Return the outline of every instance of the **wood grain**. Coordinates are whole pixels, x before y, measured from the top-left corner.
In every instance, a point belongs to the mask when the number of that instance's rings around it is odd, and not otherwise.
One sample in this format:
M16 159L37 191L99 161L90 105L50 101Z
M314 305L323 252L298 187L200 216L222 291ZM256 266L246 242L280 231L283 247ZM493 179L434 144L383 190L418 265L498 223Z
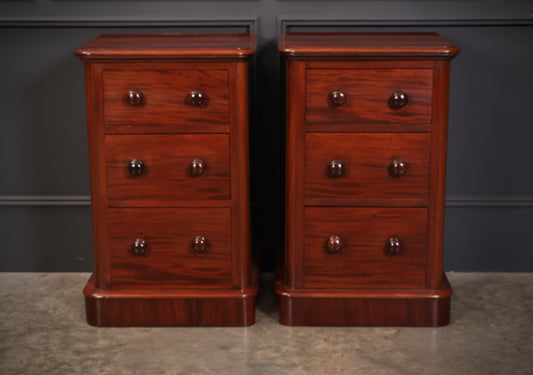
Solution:
M108 198L112 207L115 201L137 203L158 201L160 206L175 201L200 200L229 199L230 195L229 136L225 134L174 134L170 135L108 135L105 140L106 172L108 184ZM131 176L126 168L131 159L142 159L145 165L143 173L139 176ZM191 163L197 157L206 163L206 171L199 176L193 176L190 171Z
M316 58L324 60L361 59L384 59L388 60L405 59L451 59L459 53L460 49L438 34L429 32L373 32L369 33L309 32L291 32L280 34L278 42L280 52L289 59L306 59L310 60Z
M181 70L179 64L162 64L158 70L113 70L113 66L107 67L103 74L103 80L105 124L109 126L114 125L134 126L139 125L152 125L157 132L157 125L173 125L174 131L179 131L182 126L194 125L197 132L229 131L226 126L229 121L228 86L228 74L227 69L213 67L208 70ZM186 100L191 91L201 89L207 97L205 103L199 106L189 105ZM141 90L143 97L142 105L132 106L128 101L128 92L133 89Z
M160 326L164 325L205 326L245 326L255 323L255 296L258 290L258 272L250 254L250 224L248 138L248 61L255 52L256 36L248 34L185 34L133 35L104 35L93 40L76 52L86 64L86 78L95 258L95 272L85 288L87 321L95 326ZM199 239L197 251L193 250L192 239ZM132 164L136 167L127 169L132 159L143 160ZM131 249L133 242L138 244L135 256ZM190 165L196 158L195 174Z
M76 51L79 58L88 62L98 60L110 61L123 59L127 60L150 59L178 59L182 61L187 59L200 60L204 59L219 60L229 59L238 60L247 60L254 56L258 38L253 34L245 33L214 33L192 34L114 34L102 35L92 40Z
M306 205L333 205L390 206L395 205L426 206L428 202L429 162L429 145L430 135L426 133L356 133L352 134L334 133L307 133L305 137L305 183L304 192ZM342 160L345 167L344 175L336 178L329 177L326 172L326 167L331 160ZM394 178L389 171L390 164L396 159L404 159L408 165L406 175Z
M307 124L342 123L393 123L422 124L431 122L431 103L432 69L367 69L308 69L306 75L306 120ZM397 90L403 90L409 97L409 103L401 109L391 109L388 103L390 96ZM328 103L328 96L332 91L341 89L346 95L346 103L340 106L333 106Z
M93 274L83 291L85 296L87 322L92 325L100 327L111 326L115 327L140 326L247 326L255 323L255 296L257 292L258 280L254 280L249 287L241 290L229 289L162 289L154 288L147 290L132 289L126 290L95 289Z
M438 326L449 323L451 288L442 275L442 252L445 180L447 101L449 85L449 61L461 51L444 38L434 33L285 33L279 37L279 50L287 59L286 245L284 263L278 267L276 292L279 296L280 322L287 325L335 325ZM394 92L400 100L391 104L390 97ZM396 173L390 164L396 160Z
M400 326L423 327L436 327L448 324L450 320L450 302L452 291L447 279L443 276L442 286L437 289L410 289L400 292L393 290L352 289L341 295L301 291L294 293L278 284L280 324L292 326Z
M230 230L231 220L229 208L174 208L170 209L162 208L151 209L145 208L110 209L108 214L109 230L109 245L111 257L111 284L113 288L126 285L134 285L138 288L190 286L208 288L222 288L231 286L232 275L231 236ZM131 245L136 238L144 239L148 244L148 251L140 256L132 254ZM191 246L193 240L196 235L204 236L208 242L207 251L203 253L194 252Z
M371 208L349 207L306 207L304 226L304 287L341 288L368 287L381 288L421 288L425 286L427 239L427 210L423 208ZM399 237L402 243L402 252L392 256L386 254L384 250L386 242L391 237ZM340 236L344 245L340 252L332 254L325 249L326 242L331 234Z

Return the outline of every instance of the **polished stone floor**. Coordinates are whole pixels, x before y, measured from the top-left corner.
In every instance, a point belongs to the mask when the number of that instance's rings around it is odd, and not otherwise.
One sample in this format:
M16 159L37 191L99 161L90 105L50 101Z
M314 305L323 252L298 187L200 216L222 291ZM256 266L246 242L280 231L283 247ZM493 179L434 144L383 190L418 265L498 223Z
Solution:
M263 275L262 290L258 303L256 325L246 328L93 328L84 322L84 303L81 291L89 275L84 273L0 273L0 374L144 374L270 374L274 375L293 374L484 374L533 374L533 274L453 273L447 274L455 291L452 301L452 323L442 328L371 328L287 327L278 324L271 275Z

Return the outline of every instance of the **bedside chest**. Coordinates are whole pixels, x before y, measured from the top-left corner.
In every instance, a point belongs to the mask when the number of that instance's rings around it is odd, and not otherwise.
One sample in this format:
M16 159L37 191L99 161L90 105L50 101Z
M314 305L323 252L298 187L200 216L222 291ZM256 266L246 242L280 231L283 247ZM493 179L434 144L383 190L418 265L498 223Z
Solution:
M254 301L258 286L258 273L251 261L250 250L248 121L248 60L255 54L256 37L248 34L163 34L159 35L102 35L75 52L85 63L95 270L85 289L87 319L90 324L100 326L153 326L170 325L203 326L246 326L255 322Z
M437 326L449 323L451 289L443 273L442 264L448 98L450 61L460 50L435 33L288 33L280 35L279 48L287 63L286 114L287 137L286 162L286 241L284 262L279 272L276 288L280 303L280 323L287 325L372 325L395 326Z

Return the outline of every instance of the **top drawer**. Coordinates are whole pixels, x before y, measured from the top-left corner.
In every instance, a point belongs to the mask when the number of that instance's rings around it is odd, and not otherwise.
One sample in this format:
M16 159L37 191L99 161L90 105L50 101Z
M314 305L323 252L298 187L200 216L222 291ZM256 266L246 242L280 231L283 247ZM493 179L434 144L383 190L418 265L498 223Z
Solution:
M375 69L344 69L337 68L333 69L306 69L306 120L307 124L388 123L431 124L432 79L433 75L433 69L387 69L383 68Z
M220 69L187 69L179 67L166 67L159 69L153 66L148 70L136 68L117 70L104 70L103 78L104 121L108 132L118 125L118 131L124 131L123 127L127 126L135 131L135 126L149 125L154 126L155 130L206 132L229 132L229 117L228 70Z

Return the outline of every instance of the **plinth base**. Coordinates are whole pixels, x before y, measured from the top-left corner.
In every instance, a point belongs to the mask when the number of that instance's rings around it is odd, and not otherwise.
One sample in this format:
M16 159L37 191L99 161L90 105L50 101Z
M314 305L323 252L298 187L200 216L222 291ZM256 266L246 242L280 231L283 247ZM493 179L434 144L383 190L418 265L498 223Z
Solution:
M445 275L443 275L443 281L440 289L351 289L347 290L303 289L292 290L287 288L279 281L275 287L279 297L280 324L291 326L424 326L433 327L447 325L450 319L450 301L452 290Z
M94 286L94 274L88 282L84 290L87 322L95 326L197 326L248 326L255 323L255 296L258 290L258 283L245 290L160 290L109 290L99 289Z

